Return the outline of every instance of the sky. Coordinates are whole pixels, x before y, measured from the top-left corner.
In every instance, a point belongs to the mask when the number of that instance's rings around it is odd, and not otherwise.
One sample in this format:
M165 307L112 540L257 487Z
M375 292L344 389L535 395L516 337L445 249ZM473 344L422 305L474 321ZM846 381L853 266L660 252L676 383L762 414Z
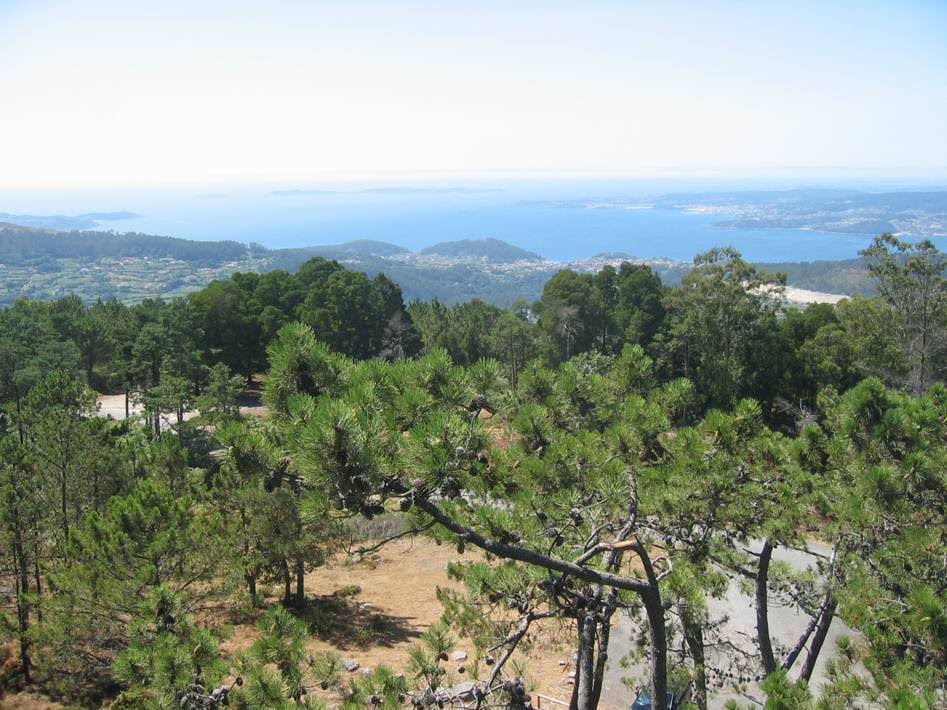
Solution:
M612 175L706 171L724 173L844 171L947 176L947 0L828 2L749 0L410 1L400 0L289 1L0 0L0 186L43 186L302 181L349 176Z

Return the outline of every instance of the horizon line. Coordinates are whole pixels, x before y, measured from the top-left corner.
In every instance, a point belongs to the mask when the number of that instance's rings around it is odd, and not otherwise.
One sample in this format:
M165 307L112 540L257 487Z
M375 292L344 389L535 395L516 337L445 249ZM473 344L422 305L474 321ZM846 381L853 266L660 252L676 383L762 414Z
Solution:
M578 168L556 169L501 168L487 170L456 168L444 169L356 171L332 171L312 173L307 176L233 176L177 177L162 179L127 179L111 181L29 181L16 183L0 181L0 190L76 189L117 189L157 187L201 187L230 185L311 186L315 184L381 181L419 182L462 179L480 181L493 179L516 180L547 179L599 179L688 178L711 177L717 178L768 179L793 178L903 180L947 180L947 166L887 165L851 165L667 166L654 165L625 169L596 169Z

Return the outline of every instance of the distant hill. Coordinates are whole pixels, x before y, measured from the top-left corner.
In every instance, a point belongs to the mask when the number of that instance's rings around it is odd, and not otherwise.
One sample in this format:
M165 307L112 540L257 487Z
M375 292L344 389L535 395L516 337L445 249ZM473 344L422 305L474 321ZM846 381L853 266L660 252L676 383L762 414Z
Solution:
M543 261L543 257L533 252L525 250L497 239L487 238L480 240L463 240L439 243L423 249L420 254L431 255L439 255L458 258L467 257L485 258L489 261L495 263L509 263L519 261Z
M390 243L372 240L354 240L334 245L314 246L302 248L307 252L328 258L344 258L348 256L375 256L388 257L411 252L406 248Z
M421 195L430 194L434 195L453 194L477 194L501 192L501 189L477 189L457 187L437 188L402 187L377 187L357 190L339 190L299 188L272 191L266 194L273 197L296 197L305 196L375 194L410 195Z
M135 257L166 258L189 262L219 263L243 258L248 253L248 246L234 241L194 241L178 238L131 233L123 234L87 231L60 232L8 224L0 226L0 263L7 265L28 265L53 259L68 258L90 259Z
M9 232L16 232L38 234L46 233L50 234L56 231L49 228L15 224L4 221L0 221L0 232L8 231Z
M23 296L44 300L75 293L85 300L114 298L130 304L148 298L176 298L205 286L208 282L240 272L260 273L280 269L292 272L313 256L331 259L372 276L382 272L401 285L406 299L437 299L447 305L476 298L504 307L518 300L534 300L540 296L544 284L558 269L571 268L580 271L595 271L606 265L634 259L628 254L610 253L569 262L546 261L536 254L495 239L446 242L415 253L392 243L370 240L287 249L269 249L256 244L245 245L234 241L197 241L133 233L120 235L110 232L64 232L0 223L0 306ZM863 259L801 263L759 264L766 270L787 272L790 285L831 293L869 292L872 286ZM647 261L667 285L677 283L691 267L685 263L659 259Z

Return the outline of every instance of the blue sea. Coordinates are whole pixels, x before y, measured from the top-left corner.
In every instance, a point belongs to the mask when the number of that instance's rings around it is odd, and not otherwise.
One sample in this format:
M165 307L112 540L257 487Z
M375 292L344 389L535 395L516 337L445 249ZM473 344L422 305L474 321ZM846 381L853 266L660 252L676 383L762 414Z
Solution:
M202 240L235 240L274 248L334 244L360 238L395 243L415 251L441 241L493 237L557 260L580 258L607 252L622 252L639 257L690 260L694 255L715 246L731 245L752 261L803 261L854 257L874 236L792 230L725 229L713 226L726 216L653 209L603 209L567 208L529 203L548 200L621 199L642 201L667 193L726 191L814 186L812 181L661 180L537 180L418 183L330 183L211 186L142 189L30 190L0 190L0 212L23 214L75 214L126 210L139 214L140 218L101 222L100 229L139 232ZM844 187L890 188L848 184Z

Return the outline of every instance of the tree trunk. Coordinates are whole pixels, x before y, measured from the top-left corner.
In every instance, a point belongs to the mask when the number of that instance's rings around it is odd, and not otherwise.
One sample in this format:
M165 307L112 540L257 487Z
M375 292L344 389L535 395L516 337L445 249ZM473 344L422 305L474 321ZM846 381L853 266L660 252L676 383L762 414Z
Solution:
M831 592L827 590L827 603L819 620L812 638L810 646L800 677L809 681L813 672L822 647L830 627L837 606L837 602Z
M465 540L489 553L505 558L539 566L599 585L606 585L615 589L626 589L639 595L644 605L650 627L652 658L652 684L654 695L654 710L668 710L667 695L667 636L664 611L658 579L644 544L637 540L632 546L644 568L646 580L624 577L611 572L584 567L576 563L545 555L536 551L488 538L474 530L463 525L445 513L427 498L421 496L416 498L416 506L450 531L464 536ZM618 536L626 538L633 526L634 510L630 521ZM577 683L581 683L581 661L577 671ZM585 638L586 630L583 626L579 631L580 637ZM582 702L580 693L576 698L576 703ZM580 647L580 662L582 657L583 643Z
M93 500L93 510L98 513L100 509L100 471L98 465L95 465L93 471L93 490L92 494Z
M14 385L15 404L17 415L17 426L20 445L25 444L25 435L23 425L23 420L21 406L21 399L18 385Z
M603 685L605 668L608 658L608 648L610 636L610 624L617 600L617 594L609 594L609 599L606 610L603 614L602 620L597 622L598 630L598 650L594 673L595 673L593 689L593 707L597 707L600 701Z
M597 621L595 611L585 612L580 639L576 684L578 688L577 697L577 710L594 710L596 704L594 700L594 675L596 636Z
M37 621L41 624L43 620L42 607L41 601L43 592L41 581L41 575L38 554L34 554L34 573L36 593L36 599L35 610L37 617Z
M684 639L694 664L694 696L691 701L701 710L707 710L707 692L706 669L703 629L691 616L688 610L684 610L682 616Z
M29 604L28 600L29 586L29 580L28 563L25 557L19 521L14 521L14 562L17 618L21 668L24 683L29 684L31 680L31 659L29 653L30 644L29 633Z
M292 589L290 569L286 558L283 558L282 563L282 569L284 585L283 605L289 607L292 602Z
M245 572L245 580L247 584L248 595L249 595L251 601L251 605L255 607L257 604L257 593L256 576L250 571Z
M769 629L768 608L768 573L772 556L773 546L770 540L766 540L761 551L756 576L756 592L755 596L756 606L757 634L764 674L768 676L776 670L776 663Z
M577 661L581 656L581 651L583 639L584 625L584 616L580 614L576 616L577 630L577 637L579 640L576 656L577 659L575 671L575 676L572 686L572 692L569 706L569 710L578 710L578 697L581 668L581 664Z
M510 383L514 392L517 388L518 376L518 353L516 347L515 342L511 337L510 352L510 364L511 374Z
M296 560L296 597L295 602L298 608L302 609L305 605L305 591L304 586L305 570L304 561L300 558Z
M67 477L64 470L61 473L60 487L61 505L62 527L64 535L64 546L69 534L68 505Z
M642 594L644 604L649 623L652 646L651 670L653 699L652 704L652 710L669 710L667 702L667 642L664 611L657 583L654 583L648 591Z
M257 589L256 570L248 566L245 572L245 579L252 606L256 607L258 602L257 597ZM249 523L246 508L241 505L240 510L241 521L244 535L243 546L243 552L245 559L250 560L250 545L248 531Z

